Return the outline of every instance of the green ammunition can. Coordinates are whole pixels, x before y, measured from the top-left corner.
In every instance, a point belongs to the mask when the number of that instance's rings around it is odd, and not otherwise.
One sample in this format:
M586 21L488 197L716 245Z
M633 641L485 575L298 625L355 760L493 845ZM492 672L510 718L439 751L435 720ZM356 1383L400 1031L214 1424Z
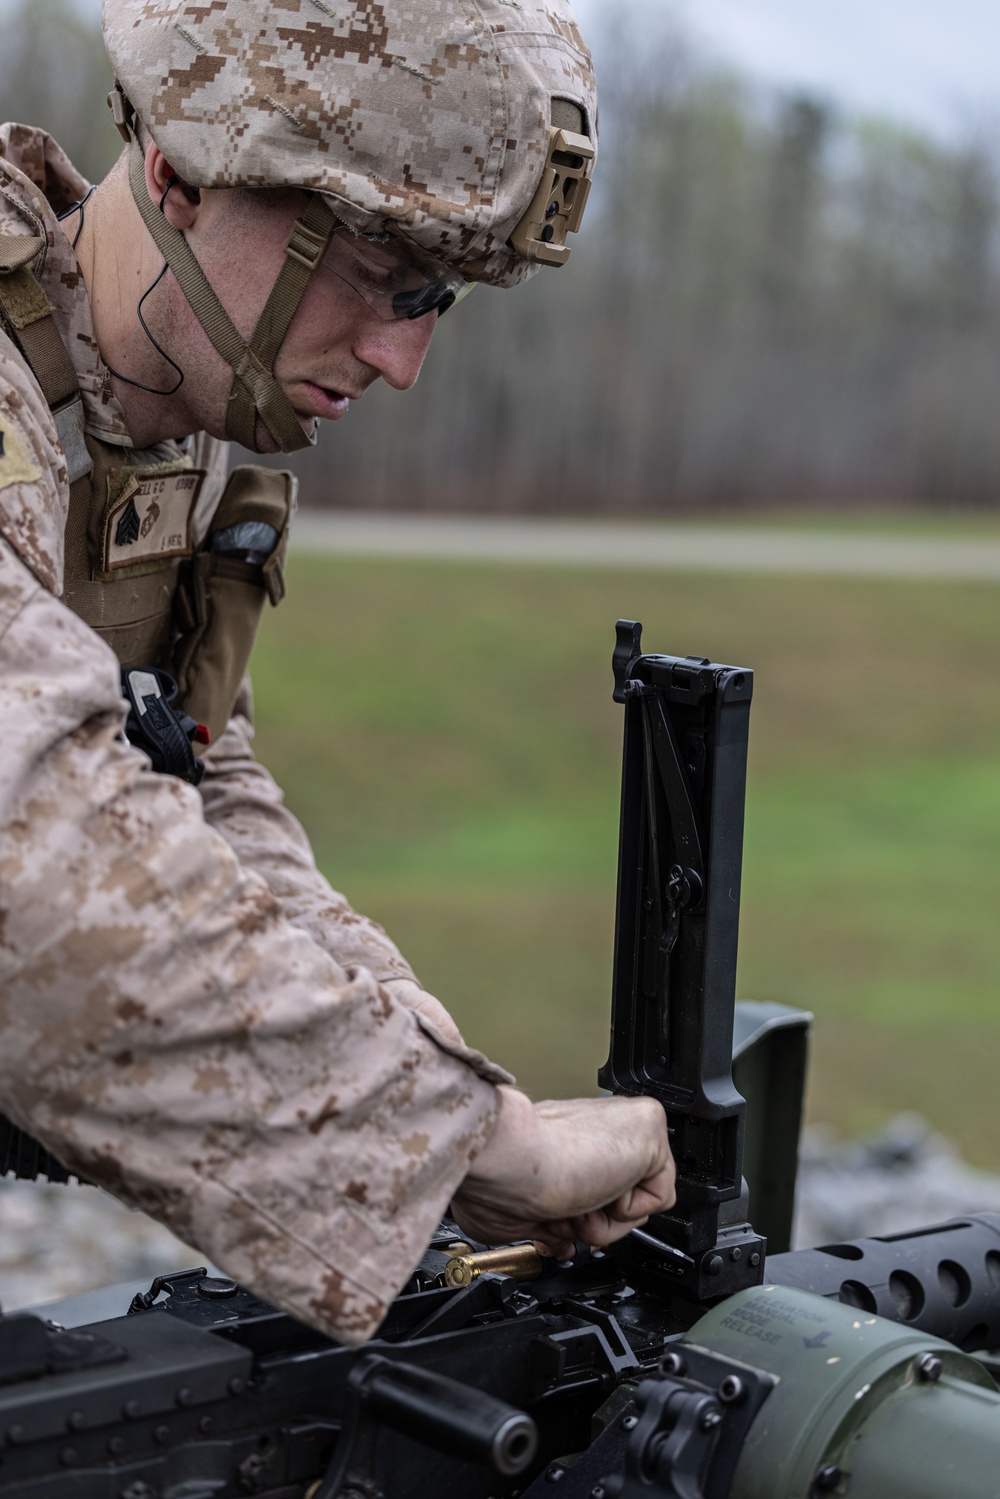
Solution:
M745 1290L716 1307L691 1328L683 1341L774 1376L777 1381L749 1430L738 1465L730 1499L820 1499L829 1494L859 1499L1000 1499L1000 1391L984 1367L949 1343L859 1309L799 1290L774 1285Z

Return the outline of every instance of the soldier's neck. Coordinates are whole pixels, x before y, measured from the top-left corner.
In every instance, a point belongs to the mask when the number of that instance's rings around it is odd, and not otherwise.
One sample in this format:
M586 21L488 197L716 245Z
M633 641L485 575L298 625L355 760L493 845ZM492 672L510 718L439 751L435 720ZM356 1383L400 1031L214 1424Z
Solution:
M199 428L180 389L175 395L153 394L173 388L178 376L145 335L137 311L140 301L164 268L162 258L148 235L133 200L125 172L116 168L89 199L83 211L83 225L75 214L63 224L70 239L80 230L75 249L88 292L99 352L112 373L114 392L122 407L134 446L145 448L166 440L183 438ZM159 342L172 353L167 299L163 282L144 303L143 316Z

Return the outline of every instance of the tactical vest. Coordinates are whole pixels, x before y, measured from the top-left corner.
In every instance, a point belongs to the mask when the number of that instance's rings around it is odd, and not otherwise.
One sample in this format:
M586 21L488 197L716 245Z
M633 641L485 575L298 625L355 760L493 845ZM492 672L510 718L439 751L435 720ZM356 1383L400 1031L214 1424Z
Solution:
M64 601L112 648L123 667L151 666L165 669L179 682L178 704L216 739L225 728L246 670L266 597L276 605L284 595L283 566L295 493L293 475L250 465L232 471L200 546L193 543L194 516L207 471L174 443L143 453L102 442L86 432L83 402L75 369L59 334L49 300L27 266L45 246L40 238L0 236L0 326L25 358L50 409L67 463L70 497L65 543ZM41 1144L0 1113L0 1174L68 1182L74 1175ZM213 540L251 522L269 526L275 539L268 555L250 561L213 549Z
M291 473L244 465L232 471L203 540L194 546L194 515L207 474L192 455L172 442L142 453L98 440L85 431L83 402L75 369L59 334L49 299L27 267L44 243L24 235L0 238L0 325L21 352L49 406L67 462L70 498L65 540L64 601L112 648L123 667L154 666L168 671L179 683L179 705L217 739L228 721L249 660L266 597L276 605L284 595L283 568L296 482ZM268 555L234 556L216 548L218 538L250 523L269 525L273 542Z

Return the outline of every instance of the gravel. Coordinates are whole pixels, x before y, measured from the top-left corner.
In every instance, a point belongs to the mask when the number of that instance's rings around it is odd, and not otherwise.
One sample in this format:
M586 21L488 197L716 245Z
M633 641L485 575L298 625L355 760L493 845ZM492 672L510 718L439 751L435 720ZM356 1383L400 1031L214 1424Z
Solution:
M793 1248L813 1247L863 1237L897 1233L977 1212L1000 1213L1000 1177L976 1170L964 1163L954 1147L917 1114L901 1114L882 1133L869 1141L840 1142L829 1128L815 1127L804 1132L800 1157Z
M99 1189L74 1183L68 1185L0 1179L0 1304L6 1312L124 1281L141 1279L203 1264L205 1259L143 1213L133 1212Z

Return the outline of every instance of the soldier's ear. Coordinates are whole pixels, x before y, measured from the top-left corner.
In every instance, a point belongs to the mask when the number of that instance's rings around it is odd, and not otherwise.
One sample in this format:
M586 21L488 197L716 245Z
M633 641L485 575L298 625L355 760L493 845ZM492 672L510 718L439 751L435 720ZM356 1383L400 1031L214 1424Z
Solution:
M173 226L184 233L194 225L200 211L201 195L199 190L188 185L175 173L169 163L154 143L150 141L147 145L145 153L145 170L146 184L151 200L159 206Z

